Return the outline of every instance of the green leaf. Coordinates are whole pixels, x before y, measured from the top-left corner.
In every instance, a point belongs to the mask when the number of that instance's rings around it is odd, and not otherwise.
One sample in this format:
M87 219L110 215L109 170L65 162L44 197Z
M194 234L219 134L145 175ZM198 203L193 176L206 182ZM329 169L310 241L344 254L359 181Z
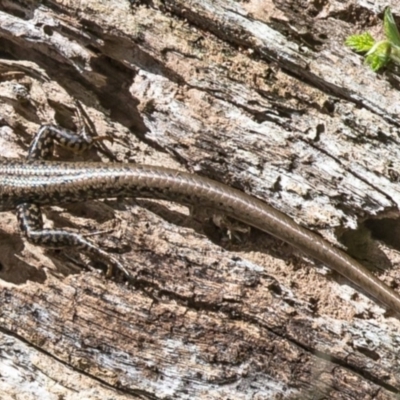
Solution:
M395 22L393 16L391 12L390 7L387 7L385 11L384 18L384 28L385 34L388 40L393 44L400 47L400 35Z
M370 33L366 32L360 35L354 35L350 36L346 39L345 44L353 50L357 52L366 52L370 50L373 46L376 43Z
M377 71L388 63L390 60L400 65L400 34L391 11L390 7L386 7L384 14L384 28L386 40L376 42L371 35L367 32L357 35L349 36L344 43L353 50L359 52L367 52L365 62L373 71Z
M365 61L366 64L369 65L372 70L376 72L381 68L387 64L390 59L391 51L391 46L390 42L386 41L382 41L375 44L370 50L367 54Z

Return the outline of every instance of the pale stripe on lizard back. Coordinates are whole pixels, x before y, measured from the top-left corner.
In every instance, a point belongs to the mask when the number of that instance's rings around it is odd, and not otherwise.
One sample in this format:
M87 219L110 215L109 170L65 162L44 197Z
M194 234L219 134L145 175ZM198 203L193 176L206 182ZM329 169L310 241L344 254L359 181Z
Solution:
M101 198L122 196L171 200L187 205L198 205L220 211L229 216L273 235L287 242L340 273L382 303L400 313L400 296L372 274L367 269L341 250L333 246L316 234L300 226L289 217L261 201L240 191L206 178L166 168L129 164L81 163L71 163L47 161L29 161L25 162L7 160L0 162L0 210L12 210L22 203L30 203L38 205L60 204Z

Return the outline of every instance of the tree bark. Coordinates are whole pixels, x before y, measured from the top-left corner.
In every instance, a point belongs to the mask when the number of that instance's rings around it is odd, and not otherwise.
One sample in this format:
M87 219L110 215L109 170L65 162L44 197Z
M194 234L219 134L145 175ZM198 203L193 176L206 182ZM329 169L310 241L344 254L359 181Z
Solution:
M95 160L162 165L207 176L258 197L349 252L396 290L400 284L399 242L399 80L394 65L378 75L368 70L361 57L344 46L346 36L365 30L382 36L382 14L387 2L335 2L199 0L138 2L122 0L82 0L14 1L0 0L0 142L3 156L23 158L33 136L41 124L51 123L75 130L79 128L78 108L94 134L114 139L87 154L76 155L57 148L56 158L70 160ZM74 250L50 251L28 244L20 235L13 213L2 213L0 219L0 398L131 399L395 399L400 393L399 319L338 275L276 239L255 230L234 234L231 240L223 230L202 219L200 213L175 204L147 200L113 199L46 209L46 225L90 232L107 231L91 238L116 257L136 276L133 286L78 266L106 267L100 260L90 260ZM400 7L393 1L392 14L400 16Z

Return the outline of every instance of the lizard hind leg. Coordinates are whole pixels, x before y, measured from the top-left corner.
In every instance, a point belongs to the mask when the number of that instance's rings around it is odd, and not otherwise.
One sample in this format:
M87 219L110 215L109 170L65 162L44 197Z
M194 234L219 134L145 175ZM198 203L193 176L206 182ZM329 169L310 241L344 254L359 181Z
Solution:
M76 247L90 255L97 256L108 262L109 266L107 272L108 277L112 276L114 266L123 272L127 278L131 276L121 263L116 260L103 250L84 238L83 235L63 229L44 229L42 216L40 207L35 204L29 203L22 203L17 208L17 216L20 228L29 242L45 247L53 248Z
M41 210L39 206L33 203L21 203L17 208L17 216L20 228L29 242L51 248L59 248L76 247L91 255L97 256L107 261L108 266L107 276L112 276L113 266L122 271L125 276L132 277L122 264L111 256L105 251L83 237L88 235L83 235L63 229L53 230L43 228L43 220ZM52 125L42 125L36 134L30 146L28 153L27 160L47 160L52 158L55 143L74 152L78 153L88 150L93 146L95 142L112 139L106 136L101 136L93 138L86 133L85 128L78 133Z
M52 125L42 125L39 129L31 143L28 153L27 160L45 160L49 159L53 156L54 146L55 143L73 152L78 153L88 150L93 146L95 142L107 140L112 142L112 138L105 136L101 136L93 138L91 136L87 135L84 129L79 134L63 128Z

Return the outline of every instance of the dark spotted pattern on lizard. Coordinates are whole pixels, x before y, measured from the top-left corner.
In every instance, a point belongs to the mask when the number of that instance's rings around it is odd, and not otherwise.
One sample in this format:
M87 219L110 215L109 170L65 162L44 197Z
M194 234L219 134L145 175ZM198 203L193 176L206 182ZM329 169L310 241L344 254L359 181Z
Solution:
M271 234L289 243L338 272L382 303L400 313L400 298L398 294L373 275L364 267L341 250L333 246L318 235L300 226L289 217L261 201L240 191L203 177L161 167L130 164L116 164L79 162L71 163L49 161L55 141L76 151L84 150L93 144L93 140L53 126L44 126L39 131L30 148L27 161L4 160L0 161L0 211L16 209L21 227L28 239L38 244L54 247L62 247L74 245L89 253L104 257L108 254L78 234L62 230L45 230L43 226L39 207L45 205L56 205L87 200L122 196L170 200L187 205L200 205L205 208L213 209L233 218ZM129 277L129 273L120 262L109 256L108 259Z

